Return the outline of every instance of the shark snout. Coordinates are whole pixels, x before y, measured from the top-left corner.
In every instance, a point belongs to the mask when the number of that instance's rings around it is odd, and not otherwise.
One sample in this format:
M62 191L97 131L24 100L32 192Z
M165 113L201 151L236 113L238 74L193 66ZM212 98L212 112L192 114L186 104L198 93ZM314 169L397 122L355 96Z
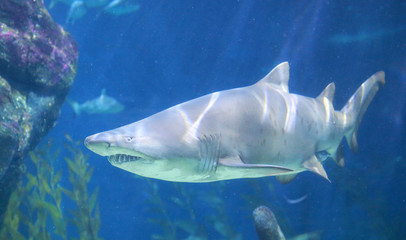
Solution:
M85 146L92 151L98 154L103 156L108 155L107 152L110 147L111 143L111 137L109 134L103 133L99 133L86 137L86 139L84 141Z
M108 138L107 134L103 133L99 133L86 137L86 138L84 142L87 147L93 144L97 144L102 143L108 144Z

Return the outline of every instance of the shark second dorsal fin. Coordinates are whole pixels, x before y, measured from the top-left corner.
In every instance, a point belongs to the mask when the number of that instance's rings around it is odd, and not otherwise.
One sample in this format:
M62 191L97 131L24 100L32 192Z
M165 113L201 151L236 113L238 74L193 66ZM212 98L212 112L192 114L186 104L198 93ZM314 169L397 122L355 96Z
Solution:
M277 88L283 91L288 93L289 91L288 85L289 77L289 66L288 62L283 62L277 66L269 73L262 79L257 83L262 83L271 84L272 86Z
M330 101L328 102L332 102L334 98L335 92L335 85L334 83L330 83L322 92L316 99L320 101L323 101L323 98L326 98Z

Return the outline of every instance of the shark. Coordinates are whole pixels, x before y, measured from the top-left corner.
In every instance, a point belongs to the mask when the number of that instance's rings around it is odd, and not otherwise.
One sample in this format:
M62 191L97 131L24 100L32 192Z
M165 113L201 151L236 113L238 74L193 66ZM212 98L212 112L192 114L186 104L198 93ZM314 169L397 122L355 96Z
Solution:
M72 2L68 11L67 16L65 23L67 24L71 24L75 23L75 21L81 18L86 14L87 10L86 4L81 0L76 0Z
M84 113L91 114L113 114L121 112L124 108L122 104L112 97L106 95L106 90L102 88L100 96L94 99L90 100L87 101L81 104L77 102L69 100L70 99L67 100L73 109L76 116L77 116L84 112Z
M360 31L356 33L351 33L353 34L347 33L343 34L343 33L334 35L329 38L328 39L329 42L337 44L346 44L361 43L370 42L375 40L379 40L383 38L390 37L401 33L405 31L406 31L406 26L401 26L401 27L385 29L380 29L373 31Z
M179 104L136 122L111 130L98 133L87 137L84 141L85 146L96 154L107 157L108 161L114 166L141 176L175 182L209 182L233 179L275 176L281 183L288 183L300 172L311 171L329 180L322 163L331 158L340 166L344 166L342 143L344 137L353 152L358 152L357 133L362 117L380 87L385 84L385 75L383 71L377 72L365 81L356 91L341 110L335 110L332 103L335 91L335 84L331 83L315 98L307 97L289 92L288 84L289 78L289 63L283 62L277 66L261 80L249 86L216 92Z
M101 10L105 13L118 16L128 14L139 10L140 6L137 0L52 0L49 6L49 10L59 3L62 3L69 6L69 8L65 22L67 24L74 24L78 20L85 16L88 10L93 8Z
M102 9L107 13L118 16L128 14L139 10L140 8L140 4L137 3L137 2L129 0L113 0L107 5Z

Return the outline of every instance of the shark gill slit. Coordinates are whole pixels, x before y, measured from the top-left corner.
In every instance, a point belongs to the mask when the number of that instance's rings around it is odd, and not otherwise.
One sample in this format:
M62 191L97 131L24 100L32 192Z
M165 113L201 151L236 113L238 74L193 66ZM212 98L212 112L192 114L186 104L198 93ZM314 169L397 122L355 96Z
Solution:
M116 155L111 155L107 157L109 162L113 164L122 164L122 163L135 161L141 159L141 157L128 155L124 154L114 154Z

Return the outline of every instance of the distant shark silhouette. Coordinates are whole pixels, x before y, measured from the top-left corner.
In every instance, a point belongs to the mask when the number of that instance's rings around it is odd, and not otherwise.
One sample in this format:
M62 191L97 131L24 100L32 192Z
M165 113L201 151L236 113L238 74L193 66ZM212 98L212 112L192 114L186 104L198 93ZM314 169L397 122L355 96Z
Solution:
M94 114L114 114L119 112L123 110L124 106L121 104L115 99L106 95L106 90L102 88L101 94L99 97L92 100L87 101L82 104L69 100L67 100L68 102L72 107L74 111L76 116L80 115L81 113Z
M89 8L100 8L101 12L117 16L122 15L128 14L139 10L140 6L137 0L52 0L49 5L49 9L51 9L58 3L63 3L70 6L67 15L65 23L68 24L72 24L84 16Z
M374 31L362 31L352 34L336 34L330 37L329 41L336 44L345 44L358 43L367 41L371 41L379 39L397 34L406 30L406 26L402 26L404 27L400 27L391 29L381 29Z
M116 16L128 14L139 10L140 9L140 5L134 1L126 0L112 0L108 5L103 8L104 11L113 15L118 15Z
M142 176L177 182L208 182L228 179L276 176L282 182L288 183L300 172L308 170L328 179L321 162L332 157L339 165L344 166L341 147L342 138L345 137L351 149L356 153L357 149L356 133L363 115L381 85L385 83L383 71L376 73L361 85L341 111L335 111L332 104L335 90L334 82L330 84L316 99L290 93L288 89L289 71L289 64L285 62L280 64L261 80L253 85L209 94L175 106L139 121L116 129L92 135L85 139L85 146L101 156L106 156L112 165Z

